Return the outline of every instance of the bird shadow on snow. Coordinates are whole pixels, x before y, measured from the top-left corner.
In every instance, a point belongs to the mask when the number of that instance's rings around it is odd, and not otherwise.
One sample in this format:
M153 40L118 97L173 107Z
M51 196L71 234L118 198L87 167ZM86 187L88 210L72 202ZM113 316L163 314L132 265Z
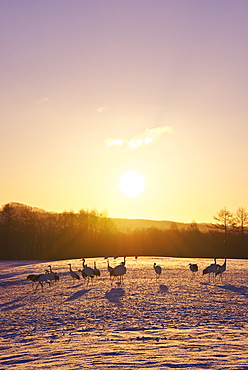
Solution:
M73 285L66 288L68 289L76 289L82 286L80 285L82 284L76 284L78 285Z
M111 290L106 292L105 294L105 298L110 302L120 305L122 304L120 300L125 294L125 290L124 292L123 288L112 288Z
M5 279L13 277L15 275L12 273L8 273L4 274L0 274L0 280L3 279Z
M168 293L168 287L166 285L162 284L160 284L159 288L159 292L162 293Z
M76 292L71 296L65 300L65 302L70 301L72 301L82 297L83 296L88 292L90 291L90 289L86 290L84 289L85 290L81 290Z
M3 280L6 279L11 278L14 276L11 274L6 274L4 275L0 275L0 287L5 288L7 288L11 286L19 285L20 283L20 281L16 280Z
M6 311L11 310L24 306L24 304L21 304L19 298L5 303L0 304L0 307L1 311Z
M222 286L218 286L219 288L231 291L245 296L248 297L248 287L244 286L242 286L238 287L230 284L227 284Z
M231 284L228 284L224 285L217 285L215 286L221 289L227 290L235 293L243 295L247 297L248 297L248 287L246 286L242 286L238 287ZM207 285L211 286L214 284L208 283L201 283L201 285Z

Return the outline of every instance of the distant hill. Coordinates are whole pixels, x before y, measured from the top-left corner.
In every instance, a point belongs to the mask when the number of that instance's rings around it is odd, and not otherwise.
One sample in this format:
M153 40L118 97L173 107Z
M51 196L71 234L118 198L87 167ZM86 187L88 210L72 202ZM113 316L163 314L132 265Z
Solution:
M152 220L142 219L134 219L116 218L112 218L117 227L120 231L132 231L136 229L149 228L168 229L172 228L176 228L180 229L185 228L185 229L189 227L190 223L183 223L172 221L163 220L163 221ZM202 232L206 232L209 230L208 225L209 224L203 223L202 223L197 224L198 229Z
M187 229L190 225L190 223L186 223L164 220L160 221L147 219L138 219L116 218L111 218L115 224L118 230L125 232L130 231L137 229L150 228L167 229L174 228L183 229L183 228ZM15 208L16 212L21 212L25 208L29 208L37 214L39 214L39 217L44 217L48 214L52 214L56 215L56 212L49 212L39 208L35 207L28 206L24 204L16 202L10 202L9 205ZM197 227L201 232L205 232L209 231L208 223L197 223Z

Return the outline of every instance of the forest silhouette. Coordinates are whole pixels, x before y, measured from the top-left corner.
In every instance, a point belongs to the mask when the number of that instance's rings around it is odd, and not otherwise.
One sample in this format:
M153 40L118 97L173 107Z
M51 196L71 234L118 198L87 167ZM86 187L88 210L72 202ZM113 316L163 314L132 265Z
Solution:
M0 260L10 260L31 259L35 260L80 258L84 257L119 256L150 255L157 256L203 258L222 258L226 256L230 258L248 258L248 214L244 208L239 208L234 215L225 208L221 209L214 217L214 223L208 225L202 232L196 222L185 224L172 222L168 228L150 227L140 227L133 229L119 229L114 220L108 217L106 212L99 212L95 210L81 210L77 213L72 211L59 213L49 212L38 208L12 202L2 206L0 213Z

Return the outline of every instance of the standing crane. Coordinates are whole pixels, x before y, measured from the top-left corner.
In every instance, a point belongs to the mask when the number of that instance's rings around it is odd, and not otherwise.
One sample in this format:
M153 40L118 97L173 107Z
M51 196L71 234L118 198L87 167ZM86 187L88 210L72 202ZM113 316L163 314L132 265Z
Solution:
M52 271L51 265L48 265L49 269L50 269L50 273L54 275L54 279L55 283L57 281L59 281L60 277L58 274Z
M44 282L48 284L50 288L50 286L51 284L49 275L46 272L45 274L41 274L37 275L37 280L36 280L38 283L34 291L36 291L37 290L39 285L41 285L42 291L43 293L43 284Z
M69 272L73 280L73 284L76 278L77 281L78 280L80 280L80 276L74 271L71 269L71 265L69 262L68 266L69 264Z
M92 279L94 276L94 272L93 268L89 267L85 264L85 260L83 257L82 262L83 260L83 265L82 276L84 272L87 276L87 281L88 283L90 278Z
M124 281L123 280L123 277L126 273L126 266L125 268L126 257L124 257L124 261L119 265L117 265L117 266L113 268L113 270L110 274L111 276L111 273L113 277L118 277L120 278L120 282Z
M215 277L218 270L220 266L220 265L216 263L216 258L214 258L214 263L210 265L203 270L203 275L208 274L209 274L209 283L211 280L211 274L213 278L213 282L215 281Z
M159 276L160 277L162 270L161 266L160 266L155 263L154 264L153 266L156 274L156 280Z
M219 266L219 267L216 273L215 272L215 276L219 275L220 277L221 282L222 280L222 273L226 271L226 258L225 256L225 260L223 264L224 265Z
M100 277L101 274L100 271L96 266L96 262L94 262L94 266L93 273L94 275Z
M38 275L31 274L27 276L27 279L30 281L32 281L32 287L34 290L34 283L38 281L39 277L39 275Z
M109 260L107 260L107 268L110 275L110 280L113 275L113 271L115 269L109 265Z
M195 274L198 270L198 266L199 265L195 264L190 263L190 265L189 263L190 269L192 273L192 279L194 279L195 275Z

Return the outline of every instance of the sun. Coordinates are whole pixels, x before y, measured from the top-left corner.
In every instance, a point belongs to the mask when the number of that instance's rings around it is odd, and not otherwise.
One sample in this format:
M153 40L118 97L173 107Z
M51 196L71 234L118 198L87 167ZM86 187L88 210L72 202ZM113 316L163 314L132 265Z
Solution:
M145 181L143 177L138 173L135 171L131 170L123 174L120 179L119 183L119 187L123 194L129 197L135 197L142 193L144 189L145 185Z

